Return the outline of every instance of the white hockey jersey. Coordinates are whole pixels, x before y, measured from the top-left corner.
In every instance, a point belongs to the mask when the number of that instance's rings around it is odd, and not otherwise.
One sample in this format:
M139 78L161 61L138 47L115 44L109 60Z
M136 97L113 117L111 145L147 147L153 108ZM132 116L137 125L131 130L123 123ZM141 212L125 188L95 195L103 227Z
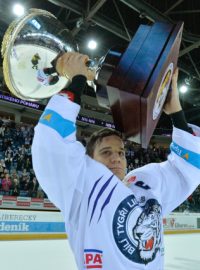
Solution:
M39 182L51 201L62 211L70 244L74 254L79 270L87 269L120 270L140 270L144 269L163 270L163 254L164 256L162 218L185 200L194 190L200 182L200 131L198 127L192 126L197 136L192 135L184 131L174 128L170 154L167 161L159 164L150 164L132 171L125 177L124 184L103 165L87 156L83 145L76 140L76 127L75 123L80 107L63 96L56 95L51 99L35 129L35 133L32 148L33 166Z

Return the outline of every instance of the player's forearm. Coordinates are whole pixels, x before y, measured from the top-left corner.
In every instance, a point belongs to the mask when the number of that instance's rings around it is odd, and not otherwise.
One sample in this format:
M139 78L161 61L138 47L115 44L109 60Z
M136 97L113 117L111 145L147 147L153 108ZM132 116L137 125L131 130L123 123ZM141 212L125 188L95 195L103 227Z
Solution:
M190 133L193 134L193 133L192 129L188 126L185 116L184 112L181 110L175 113L170 114L170 115L172 122L173 126L180 129Z

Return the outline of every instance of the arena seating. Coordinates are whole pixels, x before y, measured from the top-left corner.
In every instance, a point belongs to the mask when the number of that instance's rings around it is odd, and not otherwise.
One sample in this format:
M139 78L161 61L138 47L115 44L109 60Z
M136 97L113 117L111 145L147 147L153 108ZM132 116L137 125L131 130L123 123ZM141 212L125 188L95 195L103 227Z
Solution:
M41 188L37 180L32 167L31 154L31 147L34 131L34 126L22 123L18 124L5 117L1 117L0 122L0 195L11 196L15 196L37 198L46 198L46 195ZM131 170L152 162L161 162L167 159L167 155L169 154L169 149L163 147L150 144L148 149L144 149L130 141L125 141L126 153L126 157L128 162L127 173ZM181 212L198 212L200 205L200 185L192 195L180 206L175 210ZM79 140L85 144L87 141L87 137L80 137Z

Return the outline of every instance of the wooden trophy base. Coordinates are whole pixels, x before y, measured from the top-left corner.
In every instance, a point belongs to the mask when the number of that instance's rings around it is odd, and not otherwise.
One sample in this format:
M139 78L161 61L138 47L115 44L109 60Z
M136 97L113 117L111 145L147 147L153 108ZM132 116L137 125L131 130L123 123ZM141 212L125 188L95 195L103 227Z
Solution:
M178 58L183 28L183 23L181 22L175 25L159 22L151 26L141 25L129 45L127 49L115 48L110 50L106 56L98 75L97 84L97 98L100 105L111 109L115 126L117 130L121 131L128 139L141 144L145 149L148 145L151 137L162 112L163 107L170 85L172 76L176 67Z

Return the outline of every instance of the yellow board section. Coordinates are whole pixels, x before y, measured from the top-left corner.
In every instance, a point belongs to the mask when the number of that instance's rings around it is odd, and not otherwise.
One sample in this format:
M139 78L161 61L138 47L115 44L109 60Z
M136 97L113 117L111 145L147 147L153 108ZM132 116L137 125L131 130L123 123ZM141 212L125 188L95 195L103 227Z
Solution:
M195 229L197 230L185 230L184 231L182 230L183 231L179 230L174 231L176 230L172 231L166 231L163 233L168 235L169 234L187 234L196 233L200 233L200 229Z
M66 239L68 238L66 234L11 234L7 235L0 235L0 241L5 241L22 240L49 240L62 239Z

